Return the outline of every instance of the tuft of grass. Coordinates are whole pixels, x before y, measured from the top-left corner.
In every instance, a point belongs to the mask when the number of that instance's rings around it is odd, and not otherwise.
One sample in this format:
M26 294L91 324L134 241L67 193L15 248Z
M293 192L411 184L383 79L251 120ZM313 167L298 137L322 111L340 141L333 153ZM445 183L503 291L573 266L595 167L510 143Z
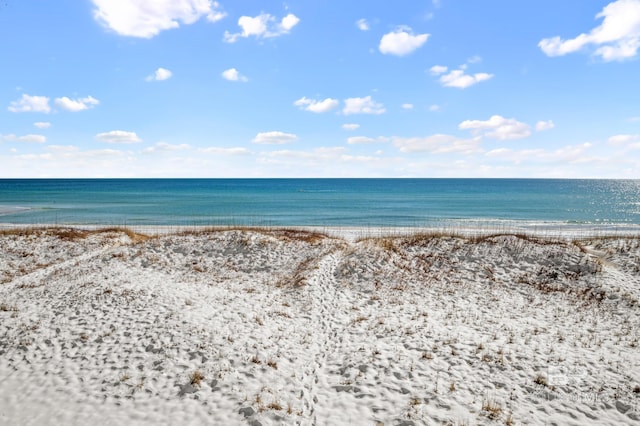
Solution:
M423 352L421 358L422 359L428 360L432 360L433 358L433 354L430 352Z
M279 411L283 409L282 405L277 401L274 401L267 405L267 408L270 409Z
M538 373L534 379L534 383L543 386L548 386L548 382L546 376L540 373Z
M513 417L512 413L509 413L509 414L505 420L505 425L508 426L515 426L515 421L513 418Z
M194 386L200 386L202 381L206 378L205 377L199 370L195 370L190 376L189 378L190 380L190 384Z
M494 399L489 398L485 398L482 403L482 411L484 411L490 419L494 420L498 419L501 415L503 410L500 404Z
M0 311L5 312L17 312L18 310L18 308L14 305L9 305L5 303L1 303L0 306Z
M267 361L267 365L272 368L277 370L278 369L278 365L276 361L270 359L270 360Z

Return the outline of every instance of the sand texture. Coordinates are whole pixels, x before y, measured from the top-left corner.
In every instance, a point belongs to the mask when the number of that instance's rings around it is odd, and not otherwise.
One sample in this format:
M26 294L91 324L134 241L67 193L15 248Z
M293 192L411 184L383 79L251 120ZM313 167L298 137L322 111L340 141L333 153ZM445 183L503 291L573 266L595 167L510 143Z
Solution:
M199 424L404 425L587 425L640 424L640 238L595 238L577 243L511 235L470 238L429 234L356 240L293 230L223 230L148 237L121 230L35 229L5 231L0 236L0 425L195 425Z

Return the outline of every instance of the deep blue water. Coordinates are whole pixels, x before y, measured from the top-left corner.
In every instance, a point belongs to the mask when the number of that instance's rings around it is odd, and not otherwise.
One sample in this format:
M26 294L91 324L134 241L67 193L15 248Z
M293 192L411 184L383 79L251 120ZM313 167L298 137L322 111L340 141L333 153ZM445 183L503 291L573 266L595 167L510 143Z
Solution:
M0 222L38 224L178 225L267 225L344 226L454 226L471 223L496 224L506 223L527 224L531 226L557 226L570 224L625 225L640 225L640 180L476 179L24 179L0 179Z

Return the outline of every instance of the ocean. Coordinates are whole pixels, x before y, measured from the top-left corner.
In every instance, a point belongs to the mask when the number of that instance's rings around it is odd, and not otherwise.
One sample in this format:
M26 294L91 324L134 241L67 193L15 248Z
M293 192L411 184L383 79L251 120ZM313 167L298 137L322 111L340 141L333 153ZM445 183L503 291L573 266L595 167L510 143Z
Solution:
M172 226L213 225L357 227L438 227L453 228L470 226L549 229L577 226L596 229L640 229L640 180L500 179L0 179L0 223L29 224L80 224L130 226L141 225L167 225Z

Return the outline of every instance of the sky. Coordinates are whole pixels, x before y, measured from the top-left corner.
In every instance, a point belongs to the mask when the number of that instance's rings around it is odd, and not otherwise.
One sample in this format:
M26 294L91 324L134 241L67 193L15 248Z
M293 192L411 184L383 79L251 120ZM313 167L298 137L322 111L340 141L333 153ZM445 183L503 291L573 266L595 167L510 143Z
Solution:
M4 0L0 1L0 178L77 177L431 177L640 178L640 0L483 0L294 0L287 2L264 0Z

